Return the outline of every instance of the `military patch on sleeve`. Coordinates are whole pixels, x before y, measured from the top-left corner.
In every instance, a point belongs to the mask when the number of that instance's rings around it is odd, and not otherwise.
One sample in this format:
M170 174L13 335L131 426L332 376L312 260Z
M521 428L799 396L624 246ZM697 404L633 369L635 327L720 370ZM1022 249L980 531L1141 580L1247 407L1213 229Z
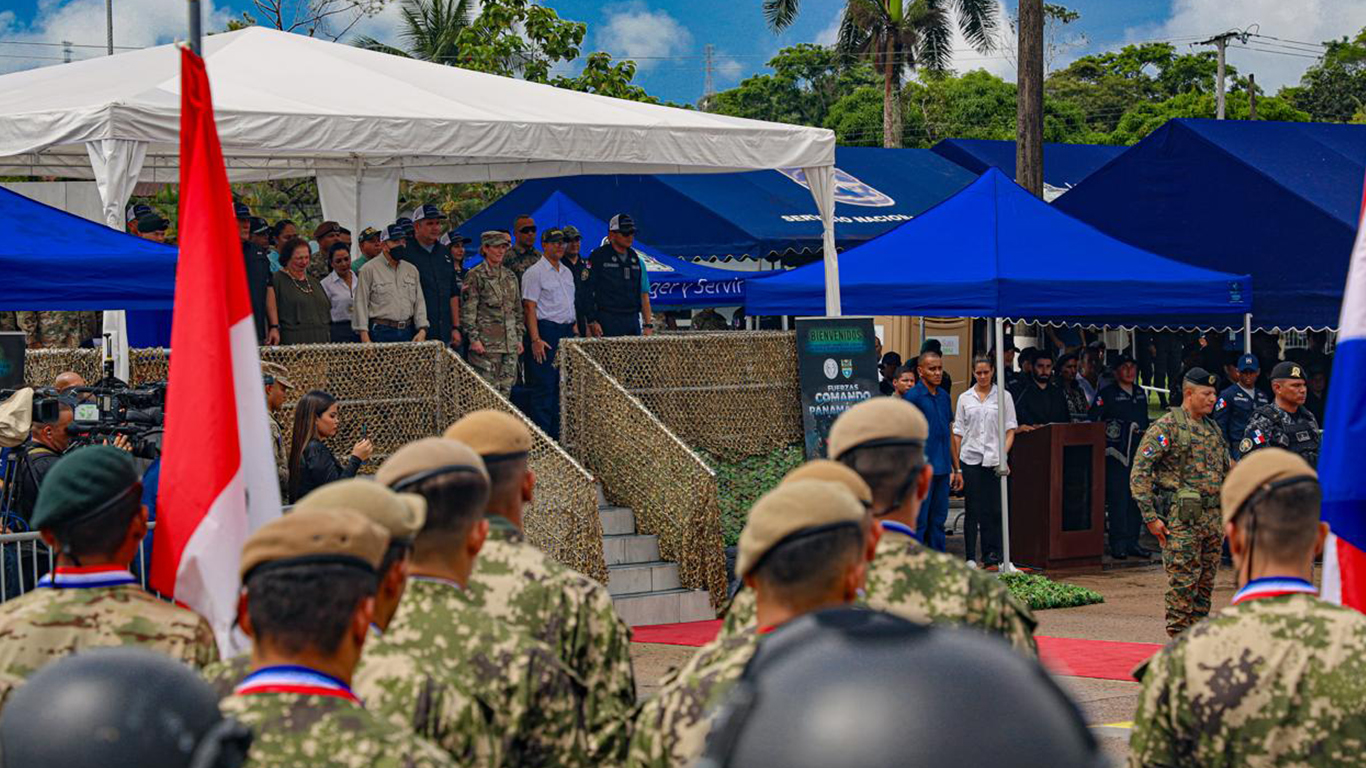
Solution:
M1154 453L1154 448L1150 445L1146 445L1143 449L1143 455L1146 457L1151 457Z
M1240 442L1239 449L1240 453L1248 453L1254 448L1254 444L1251 438L1245 438Z
M1251 440L1255 445L1267 445L1268 439L1265 434L1260 429L1254 430Z
M1169 440L1166 434L1159 434L1157 437L1157 441L1160 446L1164 448L1168 447L1169 443Z
M1097 396L1095 403L1095 406L1100 407L1104 405L1103 397Z
M1225 398L1220 397L1216 404L1215 410L1221 410L1227 407L1227 403Z

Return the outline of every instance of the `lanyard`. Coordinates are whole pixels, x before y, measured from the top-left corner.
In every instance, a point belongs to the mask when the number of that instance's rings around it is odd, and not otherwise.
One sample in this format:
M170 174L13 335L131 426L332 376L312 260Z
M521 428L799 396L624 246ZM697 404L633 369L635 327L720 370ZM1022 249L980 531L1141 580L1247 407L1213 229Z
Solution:
M360 704L359 700L352 692L349 686L337 679L303 666L289 665L281 665L262 668L250 674L239 683L234 690L234 695L243 696L265 693L288 693L339 698Z
M894 521L884 520L880 522L883 529L897 532L918 540L915 531L905 524Z
M444 585L455 589L458 591L464 591L464 587L457 582L453 580L433 576L409 575L409 581L430 583Z
M71 567L64 566L56 568L53 572L42 577L37 583L38 587L65 589L84 589L120 586L137 584L137 579L125 568L117 566L99 566Z
M1302 579L1289 577L1266 577L1252 580L1236 593L1232 601L1234 605L1248 601L1276 597L1292 594L1317 594L1317 589L1309 582Z

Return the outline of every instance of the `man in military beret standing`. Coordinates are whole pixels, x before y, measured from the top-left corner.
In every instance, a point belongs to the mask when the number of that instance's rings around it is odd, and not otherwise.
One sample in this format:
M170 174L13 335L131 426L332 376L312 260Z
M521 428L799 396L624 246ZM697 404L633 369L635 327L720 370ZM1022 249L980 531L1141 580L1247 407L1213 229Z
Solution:
M1232 373L1233 382L1219 394L1213 415L1214 420L1218 423L1229 446L1232 459L1238 460L1242 453L1240 445L1247 425L1256 410L1270 403L1266 393L1255 387L1261 366L1254 354L1244 354L1239 357Z
M1230 466L1229 451L1217 424L1209 417L1215 405L1217 379L1202 368L1191 368L1184 377L1181 404L1153 424L1143 436L1131 470L1130 489L1147 529L1159 540L1169 583L1165 598L1167 634L1174 637L1208 614L1222 545L1222 533L1219 528L1219 491Z
M74 451L59 460L44 480L31 523L56 555L54 570L38 582L38 589L0 605L0 674L24 679L54 659L96 647L136 645L160 652L199 669L219 658L211 625L195 613L160 600L143 590L128 569L147 530L147 510L141 501L142 489L133 460L126 451L110 446L88 446Z
M485 260L468 271L464 282L461 313L461 323L469 344L469 362L479 375L505 397L511 397L512 384L516 381L518 356L523 352L524 315L518 277L503 264L511 241L506 233L494 230L481 233L481 252Z
M1232 605L1198 623L1135 672L1143 685L1130 742L1132 767L1291 765L1360 765L1366 725L1366 616L1319 598L1313 582L1314 559L1323 552L1329 526L1320 521L1321 490L1314 470L1300 457L1274 446L1250 453L1230 471L1221 491L1222 520L1237 571L1237 590Z
M1317 418L1304 406L1307 396L1305 368L1298 363L1287 361L1275 365L1271 377L1274 402L1257 409L1248 421L1239 445L1239 453L1246 454L1266 446L1277 446L1297 454L1312 467L1316 466L1320 450L1321 434Z

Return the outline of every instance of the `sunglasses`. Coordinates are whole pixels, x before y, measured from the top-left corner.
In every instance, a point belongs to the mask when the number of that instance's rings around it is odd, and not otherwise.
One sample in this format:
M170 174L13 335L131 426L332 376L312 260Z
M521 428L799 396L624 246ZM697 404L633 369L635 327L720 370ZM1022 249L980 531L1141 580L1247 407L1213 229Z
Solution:
M533 234L537 232L537 227L533 226L527 226L519 229L519 233L526 234Z

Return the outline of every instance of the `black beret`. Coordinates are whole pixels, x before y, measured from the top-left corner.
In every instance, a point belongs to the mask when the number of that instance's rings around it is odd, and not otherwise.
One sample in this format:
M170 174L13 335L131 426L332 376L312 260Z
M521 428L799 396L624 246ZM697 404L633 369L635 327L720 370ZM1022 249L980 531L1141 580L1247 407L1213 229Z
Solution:
M1216 387L1217 383L1217 378L1202 368L1198 367L1194 367L1187 371L1184 377L1184 381L1196 385L1201 386Z
M1270 378L1271 380L1286 379L1294 379L1303 380L1306 378L1305 371L1305 367L1297 363L1290 361L1284 361L1277 364L1273 369Z

